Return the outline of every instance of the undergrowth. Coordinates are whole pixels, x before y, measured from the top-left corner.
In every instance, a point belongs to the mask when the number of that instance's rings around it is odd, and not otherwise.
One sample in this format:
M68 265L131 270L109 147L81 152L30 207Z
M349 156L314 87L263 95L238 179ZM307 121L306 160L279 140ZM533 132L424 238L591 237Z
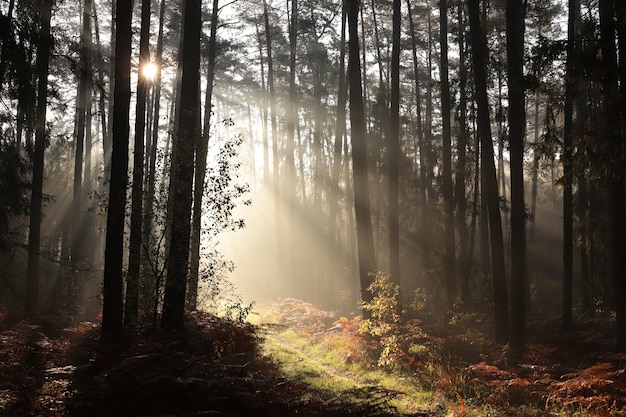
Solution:
M555 353L557 349L529 343L526 355L519 363L509 362L506 346L497 345L479 328L484 320L480 315L456 313L450 315L450 322L435 329L425 330L425 324L415 318L425 294L419 292L415 302L407 304L407 309L400 309L398 288L387 275L377 273L369 290L373 295L372 302L361 304L370 314L368 319L343 317L331 319L328 313L316 309L310 304L291 299L273 307L271 313L264 316L264 321L276 321L285 325L272 328L264 344L264 351L277 360L288 374L301 378L312 385L341 395L348 390L378 387L393 393L388 402L401 411L417 415L534 417L539 416L626 416L626 373L620 365L626 357L621 356L610 362L585 365L570 372ZM567 341L562 341L561 350L570 347ZM308 316L300 316L306 311Z

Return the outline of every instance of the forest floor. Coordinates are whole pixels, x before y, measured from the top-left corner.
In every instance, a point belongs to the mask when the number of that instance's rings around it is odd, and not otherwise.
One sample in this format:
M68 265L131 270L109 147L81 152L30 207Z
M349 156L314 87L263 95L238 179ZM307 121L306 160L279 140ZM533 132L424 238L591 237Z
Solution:
M0 416L269 416L500 416L626 416L626 355L612 351L611 323L596 320L580 324L570 333L561 333L556 322L534 322L529 325L528 348L523 357L512 358L505 346L490 343L485 321L477 315L463 316L444 325L431 325L413 319L411 355L396 353L377 363L381 347L358 331L361 319L341 317L298 300L286 299L266 309L256 326L225 321L205 312L190 315L184 336L147 331L120 344L101 343L98 318L84 321L61 314L46 314L35 324L13 315L0 313Z

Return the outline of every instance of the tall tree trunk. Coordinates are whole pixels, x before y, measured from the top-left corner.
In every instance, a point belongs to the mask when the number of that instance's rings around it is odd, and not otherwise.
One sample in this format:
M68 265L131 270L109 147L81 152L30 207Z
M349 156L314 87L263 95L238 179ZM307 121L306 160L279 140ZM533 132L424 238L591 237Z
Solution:
M268 95L265 80L265 64L263 54L263 44L257 22L255 22L255 27L258 40L259 57L261 76L261 87L263 92L261 113L263 130L263 180L264 184L269 184L270 179L269 168L269 156L268 123Z
M111 0L111 20L110 24L111 30L111 40L110 55L109 59L110 63L109 78L109 95L108 110L107 114L109 115L107 130L108 134L103 141L104 182L106 183L110 177L112 152L113 132L113 118L114 110L115 88L115 81L116 55L117 25L116 15L117 5L117 0Z
M167 276L166 281L161 325L165 330L181 331L184 327L185 294L187 281L190 235L190 222L192 202L192 189L194 169L194 149L200 133L198 127L198 88L200 57L201 13L201 0L185 0L183 13L182 72L180 101L178 105L179 122L176 130L175 143L176 155L172 167L173 175L170 181L169 193L172 197L170 209L173 217L171 229Z
M350 90L349 96L350 100L350 116L352 151L354 192L354 204L356 220L359 272L361 289L361 296L363 301L367 302L371 301L372 296L368 289L372 281L370 274L376 269L374 248L371 224L368 179L365 118L362 94L358 31L358 20L359 0L348 0L349 50L348 74ZM368 311L363 310L364 316L368 316Z
M158 147L159 131L161 88L161 69L163 62L163 33L165 4L165 0L161 0L159 15L159 24L155 58L155 62L157 69L154 80L153 99L154 100L152 121L153 125L151 132L145 188L146 188L146 197L144 201L142 233L142 246L144 250L145 269L143 287L146 298L144 306L152 306L158 303L158 299L157 292L159 291L157 281L161 281L157 272L154 277L150 274L157 271L153 265L156 265L156 253L152 236L153 236L153 207L155 198L157 147Z
M92 8L94 26L96 58L95 59L94 66L97 73L97 85L96 85L98 93L98 109L100 120L102 143L104 147L108 139L107 111L106 102L105 82L104 80L105 68L100 39L100 34L98 16L96 3L92 1ZM102 163L105 165L103 160Z
M428 26L427 53L426 99L425 118L425 146L424 148L426 173L425 180L427 198L430 203L437 199L433 194L433 168L435 164L434 157L434 153L432 149L433 143L433 47L432 19L431 14L430 0L427 0L427 22Z
M336 263L333 259L333 253L339 253L341 246L341 239L340 228L337 227L337 217L339 210L339 204L341 192L339 184L340 180L342 161L342 153L343 139L346 134L346 110L347 90L345 58L346 52L346 28L347 6L346 2L342 2L342 6L339 59L339 74L337 100L335 134L333 150L333 159L331 172L330 185L331 194L329 197L329 234L332 240L331 248L333 252L329 255L329 273L328 278L329 282L328 289L334 289L338 276ZM336 307L333 301L330 307L334 309Z
M281 246L282 233L280 213L279 168L278 131L276 117L276 99L274 81L274 74L272 54L271 37L268 12L267 1L263 0L264 12L264 23L265 27L268 71L268 83L270 107L270 113L272 136L273 172L272 171L273 183L275 222L275 233L277 256L277 266L282 266Z
M296 185L297 181L295 163L295 131L298 120L298 112L296 84L296 64L298 21L298 0L290 0L291 7L288 26L289 38L289 81L287 117L287 135L285 147L285 159L284 172L282 176L283 182L281 189L283 193L283 199L287 208L284 215L287 230L284 235L286 270L288 276L296 276L298 267L296 264L294 248L297 243L297 233L295 229L296 196ZM319 176L320 172L318 172L321 149L318 133L318 117L315 113L314 146L313 144L314 156L313 164L314 174L314 204L318 204ZM313 65L313 91L315 103L313 107L316 111L319 91L315 73L315 65Z
M92 70L91 65L91 12L92 8L91 0L84 0L83 4L79 74L77 97L75 146L74 163L73 194L72 204L71 249L72 274L68 283L67 304L71 309L75 307L75 300L77 280L76 273L83 256L83 219L82 206L83 198L83 188L82 174L83 168L85 135L88 91L91 87L90 82Z
M196 153L196 169L195 173L193 206L192 229L190 248L190 276L188 286L187 304L188 311L194 311L197 306L197 302L200 256L202 205L205 181L208 146L210 135L211 114L212 112L213 87L215 70L216 48L216 36L218 24L219 0L213 0L210 35L207 56L208 60L206 82L204 114L204 122L202 136L198 142Z
M400 268L400 238L399 215L399 170L400 148L400 122L399 118L400 102L400 71L401 9L401 0L393 0L393 20L391 76L391 103L390 122L388 142L388 177L389 225L389 261L390 267L389 271L393 282L398 285L401 283Z
M623 252L626 242L626 232L624 182L624 152L623 137L620 120L624 110L620 108L620 104L624 104L621 96L624 92L619 90L619 81L626 81L619 79L620 71L616 52L615 43L618 32L622 52L626 48L623 44L625 33L623 33L624 17L623 5L615 0L599 0L601 50L604 75L603 82L604 144L606 155L610 155L613 160L609 161L606 184L609 197L609 217L610 231L608 244L610 269L615 293L616 327L617 347L621 350L626 349L626 278L626 259ZM616 24L617 7L620 7L619 24ZM622 58L620 57L621 66L625 65Z
M419 152L419 173L420 183L419 187L420 207L420 233L421 231L420 244L421 248L420 255L420 260L422 264L422 276L429 267L429 238L428 217L427 182L426 167L427 163L426 154L427 153L422 120L421 107L421 91L419 79L419 74L417 50L417 40L414 21L412 14L411 1L407 0L407 5L409 25L411 36L411 42L415 85L417 114L416 115ZM427 82L431 82L429 78Z
M51 32L50 27L52 0L42 0L38 5L39 40L37 45L36 72L38 80L37 87L37 102L35 126L35 146L33 158L33 176L30 209L27 270L25 311L27 316L34 317L38 316L39 302L39 278L40 270L39 266L40 254L42 207L44 159L44 154L46 145L46 123L49 67L49 60L51 45Z
M115 50L114 93L111 162L109 201L107 216L107 228L104 273L102 334L104 338L119 339L122 335L123 301L123 280L122 267L124 222L125 218L128 160L129 130L130 83L131 61L131 48L132 34L131 30L132 10L132 2L118 1L116 5L115 19L116 25Z
M149 80L144 71L146 66L150 61L149 43L150 29L151 0L142 0L140 36L139 66L138 70L136 111L134 145L131 202L131 213L129 259L126 292L126 297L124 323L127 328L132 329L136 326L138 318L139 294L139 282L141 258L142 232L144 169L143 163L144 159L144 139L146 120L146 102Z
M479 0L468 0L468 14L470 22L470 36L473 54L473 66L476 95L475 99L478 107L478 127L481 140L481 151L482 173L484 177L485 190L488 209L491 255L491 268L493 287L493 295L496 342L505 344L509 338L508 306L502 230L499 207L498 188L493 153L487 91L486 63L487 63L486 44L480 20Z
M523 166L526 119L523 66L524 62L524 35L525 31L524 14L524 6L522 0L508 0L506 7L507 67L508 78L510 166L511 190L511 312L510 345L514 352L523 352L525 340L525 307L526 249L524 187L524 175Z
M565 331L570 331L572 326L573 288L573 200L572 189L573 177L572 166L573 122L575 81L573 72L576 59L574 55L575 47L574 43L576 35L575 22L575 0L569 0L568 31L567 56L565 84L564 126L563 137L563 249L562 318L561 328Z
M468 250L468 230L466 224L466 203L465 186L466 172L467 124L466 94L467 72L465 62L465 25L463 16L464 8L463 0L457 0L458 32L459 62L459 107L458 128L459 130L457 144L457 164L454 193L456 208L456 228L458 232L459 240L459 256L458 267L461 291L460 295L462 302L468 301L468 286L470 275L470 261L472 254Z
M617 20L616 24L619 54L618 75L619 83L618 98L620 113L620 124L619 135L614 139L612 144L616 150L618 164L615 168L615 174L612 183L612 189L615 194L612 203L614 239L612 249L615 263L613 267L613 279L616 290L617 308L617 335L618 347L626 351L626 259L623 255L623 251L626 246L626 219L625 170L626 148L624 144L626 125L626 14L626 4L622 1L614 1L616 9Z
M448 71L448 43L447 0L440 0L440 46L441 54L440 59L441 93L442 131L443 146L442 151L442 163L443 167L442 178L443 182L442 186L444 205L444 276L448 302L449 306L453 305L453 301L456 295L456 271L455 248L454 203L452 172L451 119L450 121L451 106L450 89Z

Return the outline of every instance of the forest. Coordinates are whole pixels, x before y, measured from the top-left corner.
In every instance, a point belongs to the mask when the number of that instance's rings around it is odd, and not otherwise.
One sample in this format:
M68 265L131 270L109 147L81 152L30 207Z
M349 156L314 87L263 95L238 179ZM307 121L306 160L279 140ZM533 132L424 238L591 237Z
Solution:
M0 416L206 416L611 416L626 415L626 4L620 0L140 0L0 0Z

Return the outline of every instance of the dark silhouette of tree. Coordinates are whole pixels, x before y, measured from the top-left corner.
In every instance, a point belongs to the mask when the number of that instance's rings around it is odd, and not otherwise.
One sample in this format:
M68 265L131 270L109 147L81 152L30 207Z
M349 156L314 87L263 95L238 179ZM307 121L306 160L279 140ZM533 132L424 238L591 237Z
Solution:
M161 325L165 330L181 331L184 327L185 294L187 281L190 234L190 222L192 202L192 190L194 167L194 156L195 144L200 134L198 127L198 88L200 57L201 12L201 0L185 0L183 13L182 72L180 91L180 101L178 105L179 122L174 137L176 154L173 158L172 173L169 189L170 197L170 205L168 209L172 214L172 218L168 261L169 259L165 289Z
M480 18L479 0L468 0L468 14L470 22L470 36L472 51L475 92L475 99L478 109L477 120L481 146L481 159L483 182L485 187L481 190L486 196L488 211L491 257L491 269L493 288L493 298L496 342L505 343L509 340L509 318L504 257L504 250L495 165L493 158L493 147L492 143L487 91L486 61L486 45Z
M468 234L468 229L466 225L466 212L467 206L465 193L466 189L467 149L468 140L467 129L467 101L466 90L467 80L465 35L466 29L464 17L464 0L457 0L458 35L459 63L458 75L459 79L458 125L457 154L457 163L454 188L454 194L456 209L456 216L455 225L458 232L459 243L458 270L458 278L460 285L460 298L463 303L469 302L469 286L471 258L473 251L468 249L473 246L473 241Z
M371 302L371 295L368 289L372 280L371 274L376 268L374 247L371 224L368 177L366 141L366 130L361 81L358 28L358 22L359 0L348 0L349 52L348 70L351 137L353 166L354 204L356 221L358 256L359 271L362 301ZM363 315L367 316L367 311L363 311Z
M448 21L447 16L448 8L446 0L440 0L440 47L441 51L440 60L441 84L442 137L443 141L442 154L442 189L444 204L444 258L443 263L445 284L448 301L451 306L456 293L456 271L455 248L454 203L452 172L451 119L451 105L449 77L448 50Z
M78 280L76 273L85 255L83 238L85 233L83 211L84 190L83 183L83 165L87 157L85 151L85 142L92 139L86 136L88 115L91 111L90 95L92 72L92 48L91 22L92 0L84 0L83 4L81 38L80 43L80 60L79 65L77 98L74 164L73 193L72 202L71 245L70 249L72 264L72 275L68 280L67 305L74 309Z
M123 303L123 278L122 269L124 245L123 241L126 200L129 136L130 77L131 67L131 49L132 33L131 29L132 13L132 2L120 2L116 4L115 20L116 24L115 53L114 92L111 162L109 200L107 214L107 226L104 273L102 334L105 338L118 339L122 337Z
M38 18L37 20L39 31L36 62L37 88L37 104L35 126L35 146L33 158L33 173L28 240L28 251L25 312L29 316L34 317L38 316L39 302L40 247L41 241L41 230L43 189L44 155L47 137L46 124L48 89L49 60L52 41L50 25L53 0L41 0L36 8Z
M420 224L420 242L421 250L419 255L422 262L422 274L427 270L429 263L429 247L428 222L427 177L427 150L424 135L424 129L421 110L422 103L421 94L421 88L419 80L419 70L417 48L417 39L414 20L413 18L411 2L407 0L407 13L411 38L411 46L415 84L416 118L419 153L419 172Z
M525 291L526 249L524 187L524 174L523 167L526 120L523 67L524 63L524 35L525 31L524 14L524 6L522 0L509 0L506 5L507 72L508 78L510 166L511 188L511 312L510 345L514 351L520 352L524 349L525 337Z
M139 294L139 283L141 259L143 202L144 184L144 152L145 148L144 141L146 122L146 104L149 80L144 72L146 66L150 61L149 43L150 31L151 0L142 0L140 36L139 45L139 64L137 77L137 96L135 118L135 129L133 153L133 169L132 178L129 256L124 319L124 325L132 330L136 326L138 318Z
M391 101L390 122L388 142L388 176L389 224L389 271L393 282L397 284L401 283L400 271L400 236L399 213L399 170L400 148L400 66L401 16L401 0L393 0L393 33L391 71Z
M211 17L211 23L209 42L207 50L207 68L203 128L202 135L199 139L196 151L196 169L195 173L193 206L192 229L190 248L190 274L187 299L188 301L188 308L191 312L196 309L197 302L200 254L202 205L205 181L208 145L210 136L210 131L213 96L213 88L215 72L216 48L216 39L218 23L219 4L219 0L213 0L213 5Z
M626 243L626 222L624 214L626 208L624 186L624 149L620 118L625 110L620 110L619 70L616 46L617 28L623 31L624 20L623 9L620 15L620 21L616 24L617 0L599 0L600 40L603 70L602 84L604 125L602 131L602 143L607 161L603 161L606 166L606 190L608 194L609 235L608 244L610 271L615 293L616 327L617 345L619 349L626 349L626 278L626 262L623 251Z
M575 36L576 0L570 0L569 3L567 56L565 86L564 120L563 143L563 270L563 284L562 323L561 328L566 331L570 331L572 326L573 282L573 204L572 185L573 181L572 162L573 128L574 106L575 76L573 72L575 56Z

